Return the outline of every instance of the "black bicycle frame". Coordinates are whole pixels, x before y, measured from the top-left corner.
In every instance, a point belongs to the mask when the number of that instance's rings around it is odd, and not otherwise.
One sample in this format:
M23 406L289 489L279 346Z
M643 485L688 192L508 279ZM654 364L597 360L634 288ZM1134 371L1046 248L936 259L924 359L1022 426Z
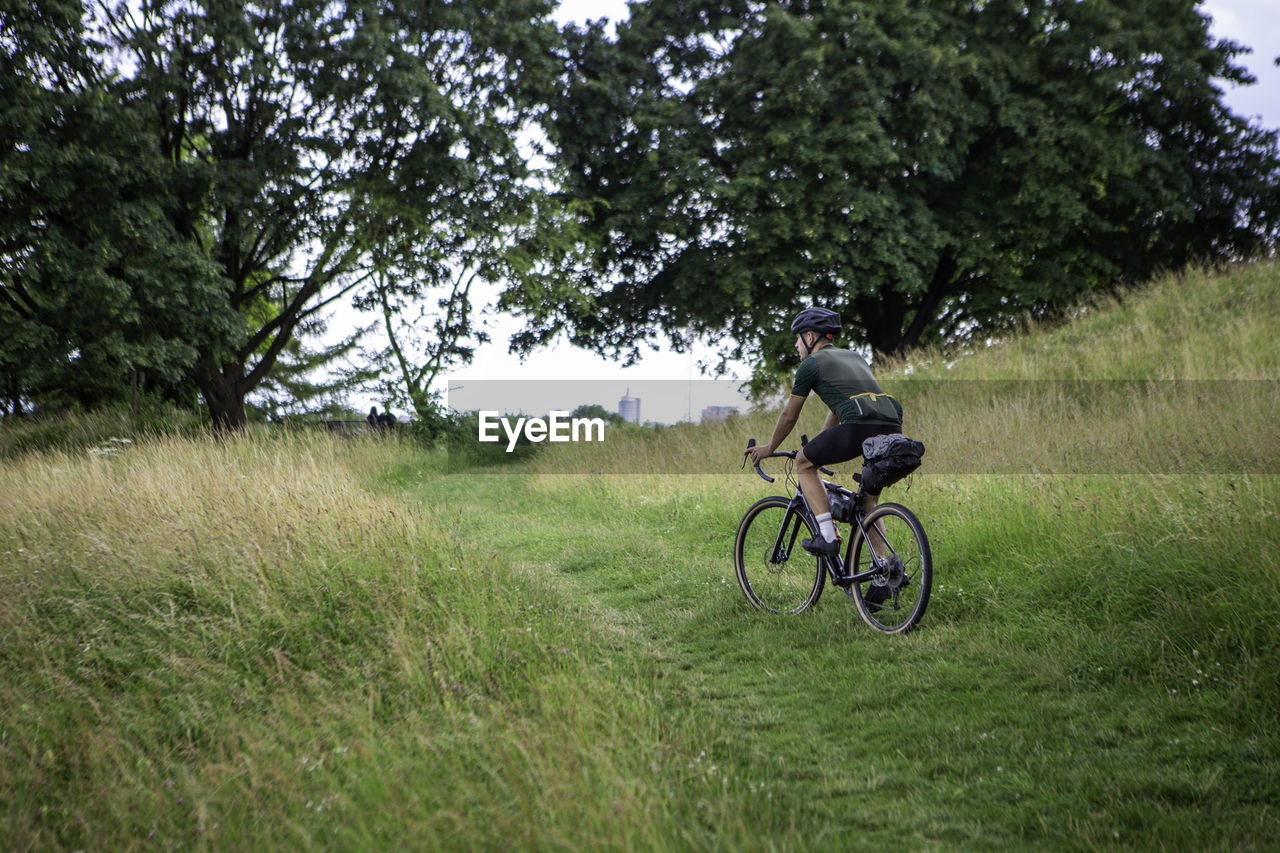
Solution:
M807 520L815 531L818 526L801 490L797 489L796 495L791 499L773 547L772 556L774 564L782 561L783 555L789 556L793 551L800 528L800 519ZM854 575L846 575L845 568L852 555L852 548L858 536L851 536L843 559L838 555L834 558L820 557L833 583L841 586L871 580L878 573L876 568ZM854 522L863 538L867 538L867 532L862 511L855 503L853 508L854 514ZM787 529L791 527L790 540L783 551L783 540L787 538ZM793 517L797 522L792 525ZM886 542L886 547L893 548ZM824 488L828 485L824 480Z
M783 542L793 518L807 520L814 531L819 528L801 490L798 486L796 493L790 501L771 554L771 561L776 565L792 554L799 531L799 519L791 531L790 540L784 548ZM838 554L834 559L825 557L821 558L833 582L842 587L872 579L879 571L873 549L872 569L855 575L845 575L845 567L852 556L852 549L857 536L851 536L843 559ZM824 489L836 488L851 499L854 522L863 538L867 538L867 530L864 524L864 515L860 507L861 492L852 493L833 483L821 481ZM754 466L758 475L767 482L774 483L774 478L764 473L758 460ZM780 456L795 459L796 451L774 452L769 458ZM835 474L832 470L819 466L821 472L830 475ZM755 447L755 438L748 440L748 448ZM893 553L892 546L882 537L886 547ZM802 436L802 446L807 443L807 436Z

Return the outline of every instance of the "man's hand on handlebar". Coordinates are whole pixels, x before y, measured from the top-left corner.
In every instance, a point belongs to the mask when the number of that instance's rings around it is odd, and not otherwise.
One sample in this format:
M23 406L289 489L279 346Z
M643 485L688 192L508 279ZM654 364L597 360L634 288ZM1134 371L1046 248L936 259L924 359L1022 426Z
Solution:
M786 451L775 454L769 451L768 447L764 445L757 445L754 439L749 439L747 447L744 453L744 463L748 460L752 463L761 477L772 483L773 479L764 473L760 466L761 461L774 455L785 456L794 460L797 456L798 451ZM817 470L824 474L834 476L836 472L824 466L817 466ZM807 443L807 436L802 436L802 446Z

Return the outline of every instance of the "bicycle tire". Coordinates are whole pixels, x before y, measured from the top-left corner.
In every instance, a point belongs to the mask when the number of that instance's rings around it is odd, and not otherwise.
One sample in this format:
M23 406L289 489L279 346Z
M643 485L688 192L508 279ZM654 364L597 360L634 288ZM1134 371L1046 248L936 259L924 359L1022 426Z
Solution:
M825 575L820 559L802 550L799 539L817 534L802 514L788 511L790 500L781 496L771 496L759 500L748 509L739 524L734 547L735 572L741 589L749 602L758 609L780 614L800 613L816 604L823 590ZM780 553L775 554L775 547L781 542Z
M869 626L886 633L906 633L918 625L926 610L931 593L932 579L932 561L930 545L922 525L912 511L900 504L888 503L879 506L868 515L864 523L868 530L874 525L888 547L888 551L901 559L901 578L892 567L882 575L887 582L889 597L882 604L867 600L874 581L853 584L849 589L861 617ZM851 543L852 553L849 563L852 573L859 574L871 570L873 549L869 547L865 536L858 534L856 543Z

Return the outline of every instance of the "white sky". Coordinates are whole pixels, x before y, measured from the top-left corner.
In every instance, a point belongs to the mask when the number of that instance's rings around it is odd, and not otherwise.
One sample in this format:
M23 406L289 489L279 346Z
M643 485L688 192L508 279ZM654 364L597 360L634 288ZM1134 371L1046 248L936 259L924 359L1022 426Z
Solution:
M460 385L469 380L616 380L617 390L600 391L614 400L581 400L599 403L613 411L628 385L643 380L678 380L686 382L700 378L697 361L712 361L710 349L698 346L692 354L681 355L668 351L662 341L654 351L642 346L643 358L630 369L560 340L523 361L507 353L510 336L521 329L521 321L487 310L483 322L492 342L478 348L472 364L455 369L448 379L450 385ZM1280 126L1280 70L1273 62L1280 54L1280 0L1207 0L1201 7L1213 18L1212 33L1254 48L1254 52L1243 57L1242 62L1259 80L1254 86L1228 88L1224 98L1237 114L1258 118L1261 124L1272 129ZM670 423L691 416L696 420L703 405L746 404L745 399L726 400L723 383L692 382L689 394L662 394L663 399L642 399L642 417ZM625 18L625 0L565 0L556 16L559 22ZM751 370L748 365L738 365L728 378L745 380ZM359 411L382 402L368 399L351 401ZM715 387L715 400L692 399L703 390ZM536 404L516 403L511 410L533 411ZM612 388L614 383L607 385L592 382L591 388ZM671 387L645 384L644 388ZM496 292L481 298L496 299Z
M1217 37L1230 39L1253 49L1252 53L1238 59L1258 80L1253 86L1228 88L1225 99L1237 114L1252 118L1259 118L1262 125L1272 129L1280 127L1280 69L1274 63L1280 55L1280 0L1207 0L1201 7L1213 19L1212 32Z

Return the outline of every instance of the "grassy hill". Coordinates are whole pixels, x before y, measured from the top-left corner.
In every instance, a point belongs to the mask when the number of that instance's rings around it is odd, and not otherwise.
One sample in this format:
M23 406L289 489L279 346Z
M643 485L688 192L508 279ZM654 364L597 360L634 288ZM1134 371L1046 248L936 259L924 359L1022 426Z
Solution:
M559 446L525 466L448 474L445 458L402 444L311 436L149 440L104 453L29 454L0 463L0 840L10 847L107 848L429 847L575 849L739 849L1097 847L1270 849L1280 837L1280 486L1274 387L1280 376L1280 268L1266 264L1168 278L1116 304L1092 306L1065 326L1030 330L961 358L928 352L878 370L930 448L925 469L889 495L914 507L932 536L937 580L929 611L916 633L891 639L865 629L848 600L829 589L815 613L770 619L748 608L733 580L729 551L740 513L773 488L737 467L746 436L767 437L775 412L593 446ZM822 416L811 403L802 428L814 435Z

